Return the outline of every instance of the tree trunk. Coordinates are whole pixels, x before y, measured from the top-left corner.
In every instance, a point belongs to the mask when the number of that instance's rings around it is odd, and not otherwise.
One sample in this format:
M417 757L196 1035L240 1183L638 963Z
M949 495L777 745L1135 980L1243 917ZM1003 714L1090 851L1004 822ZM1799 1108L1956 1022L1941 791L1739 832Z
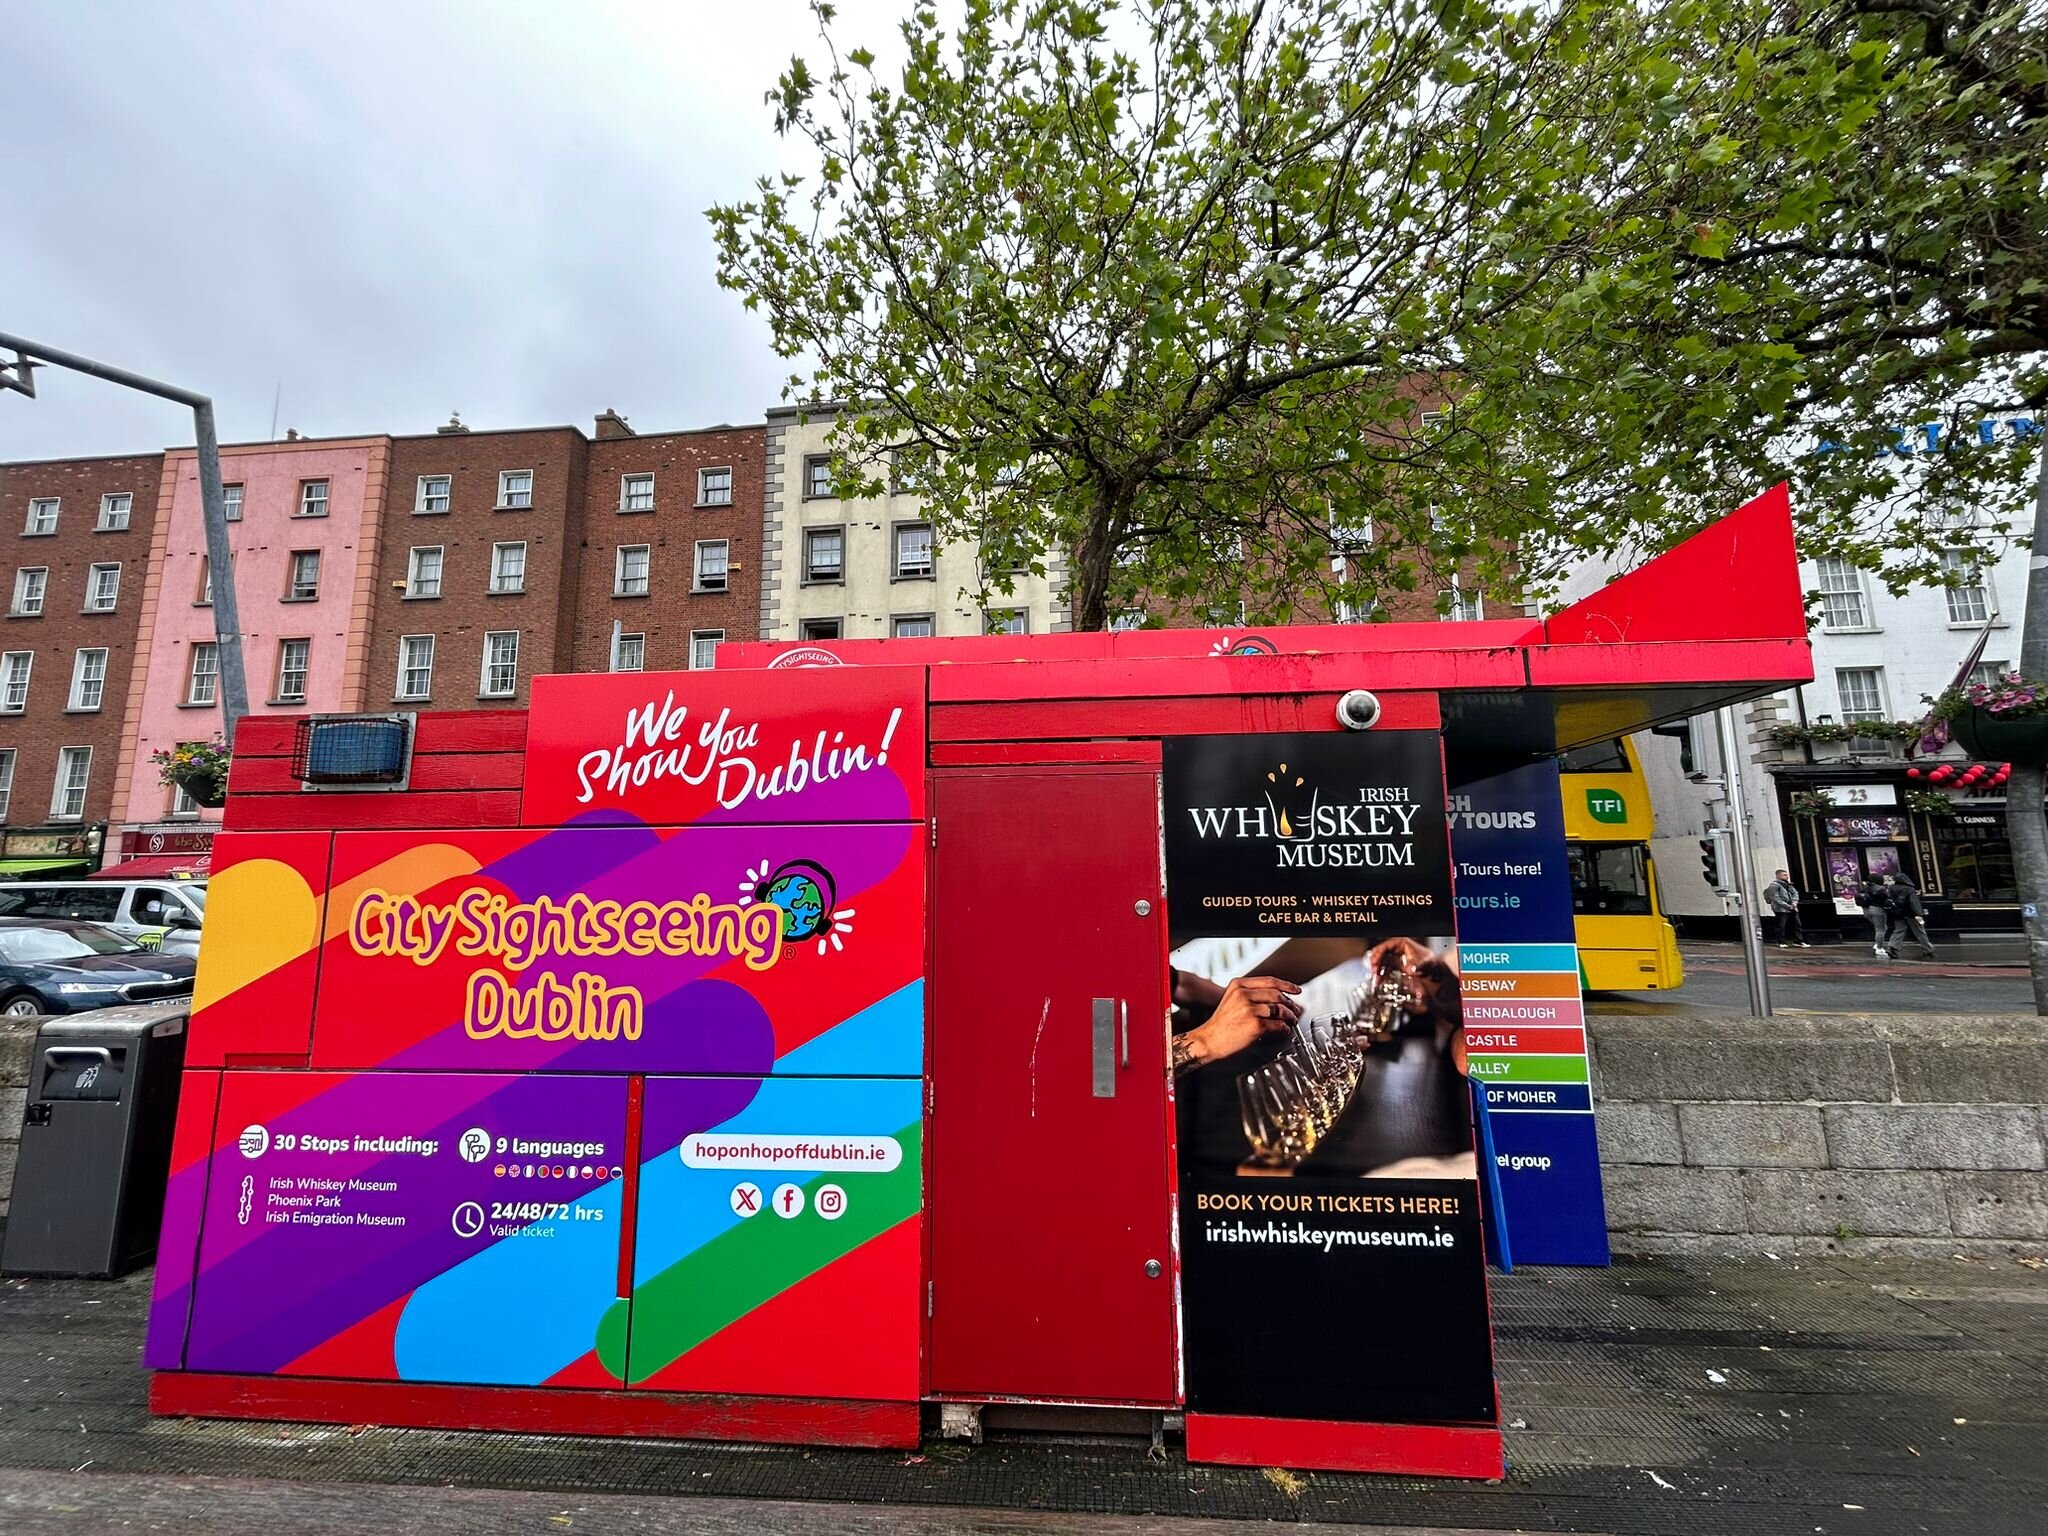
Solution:
M2048 790L2048 776L2042 763L2014 763L2007 786L2008 833L2028 950L2029 966L2037 1014L2048 1017L2048 819L2044 819L2044 790ZM2042 571L2048 560L2048 432L2040 436L2036 502L2018 670L2029 679L2048 678L2048 578Z
M1102 631L1109 626L1108 590L1115 557L1114 530L1121 525L1121 506L1113 492L1104 491L1089 513L1084 530L1076 546L1069 589L1071 627L1078 632Z

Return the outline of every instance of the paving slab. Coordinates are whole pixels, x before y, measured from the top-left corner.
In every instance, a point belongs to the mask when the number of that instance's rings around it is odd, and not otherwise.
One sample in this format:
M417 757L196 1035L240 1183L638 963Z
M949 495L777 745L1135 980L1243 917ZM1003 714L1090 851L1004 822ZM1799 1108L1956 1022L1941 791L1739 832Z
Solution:
M926 1536L1074 1531L1116 1536L1228 1536L1234 1522L1407 1532L1547 1531L1633 1536L2039 1532L2048 1478L2048 1276L2036 1260L1912 1260L1831 1255L1824 1258L1622 1258L1609 1270L1526 1269L1492 1281L1510 1473L1498 1484L1192 1466L1175 1450L1156 1460L1141 1443L994 1436L981 1447L935 1441L910 1454L151 1418L139 1358L148 1275L111 1283L0 1281L0 1531L369 1532L586 1532L722 1536L741 1531ZM1366 1313L1360 1328L1412 1326L1406 1315Z

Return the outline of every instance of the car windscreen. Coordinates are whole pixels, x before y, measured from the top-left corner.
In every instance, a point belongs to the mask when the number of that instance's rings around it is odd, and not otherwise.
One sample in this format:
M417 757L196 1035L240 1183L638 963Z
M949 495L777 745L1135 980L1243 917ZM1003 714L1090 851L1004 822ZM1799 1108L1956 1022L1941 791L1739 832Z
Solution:
M27 964L70 961L93 955L119 955L141 953L140 947L109 931L81 926L63 929L15 928L0 930L0 957L12 963Z

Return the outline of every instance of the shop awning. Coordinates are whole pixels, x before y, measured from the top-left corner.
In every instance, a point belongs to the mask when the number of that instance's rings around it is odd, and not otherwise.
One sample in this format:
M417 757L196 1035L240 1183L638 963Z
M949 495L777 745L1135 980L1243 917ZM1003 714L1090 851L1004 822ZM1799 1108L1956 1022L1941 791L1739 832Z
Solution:
M8 876L41 873L63 870L78 870L90 861L82 858L43 858L28 858L0 859L0 876Z
M164 854L132 857L98 871L87 878L116 879L163 879L176 880L205 879L210 871L210 852L187 855Z

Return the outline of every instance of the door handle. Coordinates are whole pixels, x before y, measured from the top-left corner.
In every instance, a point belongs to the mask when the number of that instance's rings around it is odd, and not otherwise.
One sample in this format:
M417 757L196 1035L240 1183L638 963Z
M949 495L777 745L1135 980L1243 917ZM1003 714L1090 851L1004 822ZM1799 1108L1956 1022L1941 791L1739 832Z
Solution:
M1114 1097L1117 1049L1116 999L1099 997L1092 999L1092 1095L1097 1098Z
M1120 1068L1127 1069L1130 1063L1128 1028L1128 1000L1119 1000Z

